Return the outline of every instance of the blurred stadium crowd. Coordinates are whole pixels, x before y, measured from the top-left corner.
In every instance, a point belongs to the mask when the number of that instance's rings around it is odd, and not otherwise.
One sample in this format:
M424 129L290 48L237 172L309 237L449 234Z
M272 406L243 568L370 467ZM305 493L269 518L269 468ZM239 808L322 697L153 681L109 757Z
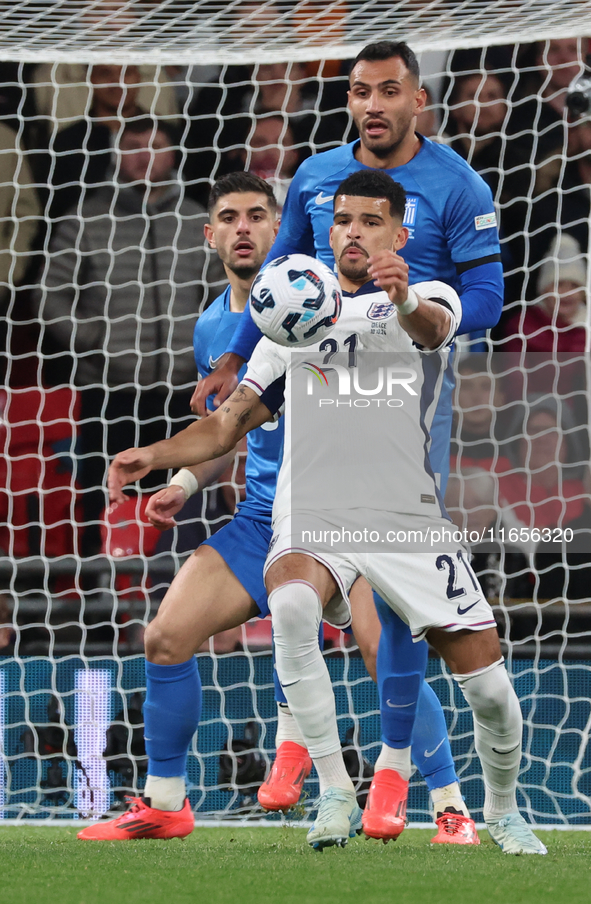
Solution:
M246 169L271 181L281 204L297 166L304 158L357 137L347 111L347 61L248 66L188 67L0 63L0 282L2 390L0 524L0 555L13 559L147 555L187 552L231 517L243 483L238 465L217 488L190 499L182 527L172 539L136 522L136 499L128 511L105 514L104 482L107 459L122 448L153 442L186 425L196 374L191 345L194 321L224 286L223 269L202 238L211 181L228 172ZM447 499L454 522L481 535L473 549L483 587L505 614L520 611L507 630L514 641L531 636L541 603L550 635L559 602L588 600L591 522L586 351L591 159L591 106L576 117L567 108L568 87L584 72L588 40L562 39L535 44L450 53L438 77L426 80L430 102L417 127L421 135L449 144L490 183L499 214L506 287L505 313L489 339L476 336L460 341L453 462ZM80 649L83 635L87 650L140 650L142 629L168 573L145 570L114 578L117 607L106 592L113 575L71 567L55 571L0 570L6 593L0 602L0 655L31 651ZM249 638L240 631L219 640L217 650L232 649ZM265 646L270 637L257 626L251 644ZM576 540L566 545L556 532L570 527ZM142 489L147 493L166 478L159 472ZM18 619L10 602L20 593Z

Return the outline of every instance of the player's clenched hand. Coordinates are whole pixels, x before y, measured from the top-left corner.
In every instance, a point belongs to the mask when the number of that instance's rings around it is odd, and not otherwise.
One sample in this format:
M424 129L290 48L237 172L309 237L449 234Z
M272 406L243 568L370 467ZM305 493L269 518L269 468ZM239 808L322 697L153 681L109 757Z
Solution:
M232 394L238 385L238 373L244 361L239 355L229 353L223 356L219 365L211 374L199 381L191 399L190 405L192 412L202 417L212 412L207 409L207 398L215 393L214 404L216 408Z
M152 495L147 504L145 511L145 515L153 526L162 531L166 530L176 525L174 517L183 507L187 498L185 492L181 486L172 485L165 488Z
M127 497L122 491L123 487L140 479L152 470L153 455L148 446L144 448L130 448L118 454L109 468L108 477L109 500L113 503L124 503Z
M408 296L408 276L409 268L405 261L392 250L382 250L371 256L368 260L368 270L375 284L386 291L392 302L396 304L401 304L405 302Z

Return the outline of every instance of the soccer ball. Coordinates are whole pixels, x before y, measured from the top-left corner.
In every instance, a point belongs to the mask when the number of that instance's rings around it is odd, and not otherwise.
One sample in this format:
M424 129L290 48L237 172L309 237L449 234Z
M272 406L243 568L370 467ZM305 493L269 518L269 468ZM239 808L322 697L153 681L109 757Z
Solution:
M250 301L252 318L264 335L282 346L293 347L311 345L319 341L332 330L341 313L342 302L340 286L334 273L322 262L304 254L293 254L278 258L267 265L255 279L251 288Z

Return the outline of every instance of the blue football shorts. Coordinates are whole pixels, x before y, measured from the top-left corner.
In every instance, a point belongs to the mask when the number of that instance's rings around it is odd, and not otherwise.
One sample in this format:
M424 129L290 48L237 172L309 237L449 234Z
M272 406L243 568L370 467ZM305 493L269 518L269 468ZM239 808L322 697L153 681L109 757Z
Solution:
M247 514L242 514L239 510L231 521L202 544L210 546L217 551L259 608L259 617L263 618L269 615L268 601L263 576L263 570L273 532L270 522L262 522L254 519Z

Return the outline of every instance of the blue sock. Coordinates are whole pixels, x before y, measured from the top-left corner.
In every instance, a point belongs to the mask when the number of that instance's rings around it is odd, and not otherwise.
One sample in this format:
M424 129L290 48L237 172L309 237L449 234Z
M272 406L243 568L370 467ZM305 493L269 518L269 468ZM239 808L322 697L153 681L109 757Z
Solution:
M414 644L408 627L377 594L373 594L382 627L377 657L377 670L383 742L393 748L403 748L411 746L411 741L421 686L426 670L428 652L427 643Z
M413 643L409 628L375 592L374 599L382 627L377 663L378 683L380 689L382 732L382 741L390 747L399 748L411 745L412 760L423 776L429 790L447 785L457 781L445 720L439 698L424 679L428 656L428 646L426 642ZM414 722L409 731L408 726L411 717Z
M195 657L191 657L187 662L173 665L159 665L146 661L147 690L144 711L146 749L149 759L147 774L162 777L181 776L185 774L188 749L199 722L201 714L202 696L201 682Z
M458 781L452 756L445 719L439 698L427 682L423 681L420 694L412 740L412 760L422 775L429 790L440 788Z
M287 700L277 674L275 662L275 648L273 643L272 651L273 655L273 676L275 696L275 700L277 704L282 704L287 706ZM321 622L319 630L318 641L320 649L324 650L324 640L323 623Z

